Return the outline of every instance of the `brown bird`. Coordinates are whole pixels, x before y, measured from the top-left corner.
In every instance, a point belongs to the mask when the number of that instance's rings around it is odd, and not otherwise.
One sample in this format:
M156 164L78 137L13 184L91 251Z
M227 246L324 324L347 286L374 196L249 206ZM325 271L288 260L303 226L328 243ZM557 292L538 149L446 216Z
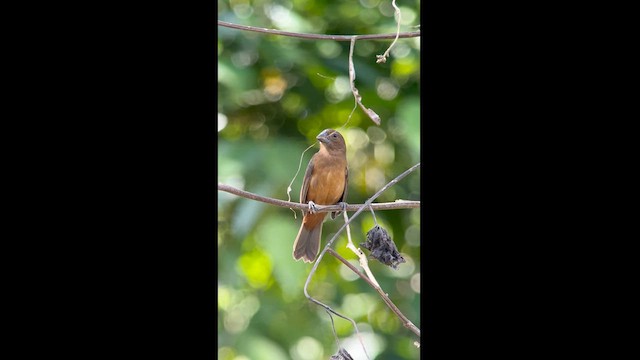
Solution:
M305 212L302 224L293 246L293 257L296 261L301 259L305 262L313 262L319 251L323 222L327 213L315 213L315 204L324 205L332 205L344 202L347 192L348 170L346 155L346 145L344 139L340 133L332 129L325 129L316 138L320 143L320 149L311 159L306 170L300 194L300 203L309 203L309 212ZM342 212L331 212L332 219Z

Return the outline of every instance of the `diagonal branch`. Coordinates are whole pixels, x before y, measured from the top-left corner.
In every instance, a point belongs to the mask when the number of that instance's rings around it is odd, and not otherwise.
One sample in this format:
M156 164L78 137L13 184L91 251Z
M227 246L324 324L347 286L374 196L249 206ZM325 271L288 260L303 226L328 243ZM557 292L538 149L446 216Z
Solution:
M384 291L366 276L362 273L353 265L341 256L334 250L330 248L326 251L335 257L343 263L364 280L372 287L378 292L383 300L395 314L399 317L402 322L404 326L413 332L420 338L420 329L418 328L401 312Z

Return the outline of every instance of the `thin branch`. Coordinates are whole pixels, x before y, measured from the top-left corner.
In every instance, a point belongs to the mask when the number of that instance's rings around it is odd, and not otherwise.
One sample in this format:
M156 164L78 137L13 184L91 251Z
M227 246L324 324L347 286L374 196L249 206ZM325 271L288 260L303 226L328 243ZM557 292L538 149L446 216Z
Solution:
M308 297L306 286L305 284L305 294L308 300L322 307L329 313L331 313L352 323L360 342L362 346L367 359L370 359L365 347L364 342L357 326L356 322L352 319L335 311L329 306L309 296Z
M333 317L329 311L327 311L327 315L328 314L331 321L331 325L335 340L336 340L337 348L339 349L341 348L338 336L335 328L335 324L333 318Z
M348 261L341 256L334 250L330 248L326 251L335 257L343 263L364 280L372 287L378 292L383 300L395 314L399 317L402 322L404 326L413 332L420 338L420 329L413 324L396 306L390 299L386 293L378 286L366 276L362 273L353 265Z
M320 34L298 33L250 26L235 24L219 20L218 21L218 25L220 26L242 30L285 36L307 39L343 41L350 41L354 37L358 40L379 40L388 39L407 38L420 37L420 31L409 32L405 32L397 34L380 34L358 35L324 35Z
M218 190L234 194L245 198L262 202L282 207L299 209L302 210L308 210L308 204L296 203L267 197L248 192L222 183L218 183ZM420 208L420 201L396 200L395 202L379 203L370 204L374 210L388 210L401 209ZM320 205L316 204L317 212L330 212L343 210L342 205ZM358 211L364 204L349 204L345 207L347 211Z

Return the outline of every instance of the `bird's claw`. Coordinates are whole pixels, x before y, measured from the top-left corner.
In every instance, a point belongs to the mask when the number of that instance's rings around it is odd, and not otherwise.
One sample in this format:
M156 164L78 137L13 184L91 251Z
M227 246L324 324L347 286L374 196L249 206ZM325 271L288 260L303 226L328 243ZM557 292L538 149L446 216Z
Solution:
M309 211L311 214L315 214L318 210L315 203L313 201L309 201L308 203L309 207Z
M347 203L345 202L336 203L342 207L342 209L341 210L332 212L331 215L331 219L335 219L335 218L343 213L346 213L347 205Z

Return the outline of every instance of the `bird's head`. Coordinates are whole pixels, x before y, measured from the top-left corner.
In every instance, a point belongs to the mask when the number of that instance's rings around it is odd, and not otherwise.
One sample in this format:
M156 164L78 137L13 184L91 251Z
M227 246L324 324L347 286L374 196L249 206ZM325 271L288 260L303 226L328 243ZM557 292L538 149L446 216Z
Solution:
M343 151L344 153L346 150L346 145L345 141L343 137L340 133L333 129L325 129L315 138L321 143L321 147L325 147L330 153L335 152Z

